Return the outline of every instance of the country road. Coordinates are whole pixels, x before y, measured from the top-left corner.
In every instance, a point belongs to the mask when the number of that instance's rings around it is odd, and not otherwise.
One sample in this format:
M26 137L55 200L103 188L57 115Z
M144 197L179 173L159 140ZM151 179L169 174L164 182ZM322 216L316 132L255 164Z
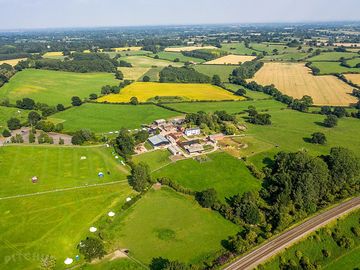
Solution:
M226 270L233 270L237 269L241 270L252 269L256 267L285 248L289 246L308 234L327 224L332 221L341 216L360 207L360 196L345 202L320 214L309 219L303 223L279 235L247 254L241 257L231 264L224 268Z

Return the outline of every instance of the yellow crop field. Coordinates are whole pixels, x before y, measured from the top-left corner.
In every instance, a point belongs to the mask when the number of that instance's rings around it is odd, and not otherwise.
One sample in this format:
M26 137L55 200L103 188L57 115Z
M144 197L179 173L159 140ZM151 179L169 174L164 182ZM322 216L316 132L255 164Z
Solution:
M141 47L120 47L116 48L111 48L117 52L128 51L139 51L143 48Z
M262 68L256 73L254 78L248 81L255 81L262 85L268 85L273 84L281 91L286 94L295 98L300 98L305 95L308 95L312 97L315 105L347 106L357 102L356 98L349 94L353 91L351 87L334 76L326 75L328 76L313 76L310 70L301 63L265 63L264 67Z
M5 63L10 65L15 66L19 61L26 60L26 58L19 58L17 59L13 59L0 61L0 65L4 64Z
M150 68L144 67L130 67L132 68L126 67L119 67L118 70L119 70L123 73L124 77L124 79L131 80L137 80L141 77L148 71L150 70Z
M102 97L97 100L100 102L129 102L132 97L137 97L140 102L145 102L157 96L162 97L181 97L186 100L240 100L244 97L237 96L221 88L214 86L210 84L190 84L168 83L137 82L128 86L121 90L120 94L113 94Z
M170 52L176 52L187 51L191 51L201 49L219 49L213 46L187 46L185 47L171 47L165 48L165 51Z
M360 74L345 74L346 79L354 83L355 84L360 85Z
M224 65L237 65L244 62L250 61L256 58L255 56L236 55L227 55L222 57L203 63L205 64Z
M63 56L63 52L59 51L55 52L48 52L43 55L43 57L47 58L48 57L56 57Z

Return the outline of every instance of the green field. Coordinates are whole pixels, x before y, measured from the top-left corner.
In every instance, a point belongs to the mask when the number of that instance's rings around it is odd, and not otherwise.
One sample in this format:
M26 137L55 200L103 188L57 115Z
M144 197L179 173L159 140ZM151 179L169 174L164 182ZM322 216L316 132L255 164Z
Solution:
M139 81L143 81L143 79L146 75L147 76L149 77L151 82L158 82L160 77L159 72L160 74L160 71L164 68L162 67L158 67L154 68L151 68L144 74L139 78Z
M208 161L204 162L200 162L193 159L189 159L173 163L153 173L153 178L167 177L187 188L189 188L195 191L200 191L209 188L213 188L217 191L219 199L223 200L237 194L248 191L260 189L261 182L253 177L246 167L243 161L237 159L225 153L214 153L208 155Z
M358 56L358 54L353 52L323 52L319 55L309 58L309 61L314 61L312 62L321 61L339 61L342 57L346 59L350 59L354 57Z
M183 63L179 62L177 63L165 60L159 59L155 59L151 57L145 56L125 56L120 59L130 63L135 67L166 67L170 65L179 67L183 65Z
M360 68L348 68L340 65L340 62L314 62L313 61L312 66L316 67L320 69L320 74L322 75L338 73L360 73Z
M108 149L104 147L78 147L36 146L9 146L0 148L0 164L2 169L0 171L0 179L2 186L0 193L0 197L46 191L49 190L94 184L98 184L115 181L125 180L128 173L127 168L117 162ZM33 176L38 176L38 183L34 184L30 181ZM104 179L97 176L99 172L105 173ZM81 156L85 156L87 160L81 160ZM109 170L110 175L106 174Z
M23 198L18 198L0 201L0 209L2 216L0 223L0 243L1 241L0 252L1 256L0 265L0 269L38 269L41 257L47 255L55 256L57 261L57 269L64 269L64 261L68 256L73 258L78 254L76 247L80 240L84 239L89 229L101 215L106 215L108 211L113 210L112 206L114 202L124 202L126 197L133 193L126 182L112 185L100 187L92 187L76 190L52 193Z
M259 100L255 101L249 101L227 102L206 102L196 103L192 102L186 103L180 103L166 104L170 107L178 110L190 113L201 111L209 112L213 112L219 110L224 110L230 113L238 113L248 109L249 106L255 106L259 111L268 110L278 110L281 108L286 108L286 105L283 104L274 100Z
M253 50L246 47L245 46L245 45L242 41L241 43L237 42L238 43L222 43L221 46L221 50L227 51L228 53L242 55L252 55L254 52L257 53L259 52Z
M219 75L221 79L222 82L227 82L229 81L229 77L232 72L236 67L237 66L227 65L194 65L196 66L192 66L199 72L202 73L211 77L214 75Z
M17 108L10 107L6 107L0 106L0 131L1 133L4 128L7 128L7 122L10 118L14 117L17 118L22 122L28 121L27 120L27 118L29 111L23 110L21 110Z
M162 59L167 60L173 62L177 57L180 61L181 62L189 62L200 63L205 61L202 59L192 57L184 56L182 53L178 52L167 52L163 51L156 54L152 55L153 58L155 55L158 55L160 59Z
M264 51L268 53L269 54L274 54L273 51L274 49L278 50L278 54L284 54L301 53L306 51L310 47L306 46L302 46L302 50L298 50L298 47L289 47L285 44L277 43L251 43L250 46L251 47L258 51Z
M359 57L357 58L356 58L349 60L346 61L348 65L352 66L350 67L355 67L356 65L360 63L360 57Z
M119 81L115 79L113 74L107 73L77 73L57 71L41 70L27 69L17 73L11 78L9 83L0 88L0 98L8 97L12 103L15 103L16 101L25 97L31 98L38 102L54 105L61 103L65 105L70 105L72 96L78 96L81 98L87 98L91 93L95 93L99 94L102 86L109 84L110 85L118 85Z
M300 251L303 256L307 256L313 264L316 261L321 267L321 269L333 270L342 269L358 269L360 266L359 254L360 250L360 238L355 236L351 231L351 227L360 227L359 222L360 212L357 211L344 218L337 221L311 235L301 242L292 246L282 253L274 258L269 262L265 264L263 269L279 269L280 257L285 261L292 260L299 266L299 259L295 256L296 251ZM353 239L354 241L354 246L350 249L340 248L329 233L333 232L336 227L340 230L341 234ZM327 258L322 255L322 249L326 249L331 255Z
M170 118L179 115L178 113L161 108L154 105L142 105L138 106L128 105L102 104L87 103L81 106L72 108L54 115L48 119L58 122L63 122L65 131L75 131L84 128L89 129L97 133L116 131L123 127L129 129L135 129L140 128L142 124L148 124L159 118Z
M133 155L133 160L135 163L144 162L150 167L151 171L157 170L162 167L165 166L171 162L169 158L171 154L170 153L167 149L163 150L160 150L152 151L142 154L134 156Z
M282 61L299 61L304 59L310 54L306 53L301 52L297 53L291 53L276 55L269 55L264 57L263 60L267 60Z
M272 98L270 95L260 92L247 89L242 86L234 84L228 83L226 83L224 84L226 88L234 92L235 92L241 88L246 90L246 94L245 96L252 99L256 100L263 99L270 99Z
M119 259L110 261L108 260L100 263L94 264L87 264L83 266L82 266L78 269L85 270L113 270L117 269L126 270L142 270L146 269L145 267L135 262L130 259L124 258Z
M112 246L129 249L130 255L144 263L149 263L153 257L161 257L173 260L178 260L187 263L200 263L205 259L221 249L221 241L229 236L238 232L241 228L233 224L226 220L217 213L210 210L201 208L192 198L178 193L165 187L160 190L151 190L139 201L130 209L115 218L113 222L108 224L104 229L104 234L105 240Z

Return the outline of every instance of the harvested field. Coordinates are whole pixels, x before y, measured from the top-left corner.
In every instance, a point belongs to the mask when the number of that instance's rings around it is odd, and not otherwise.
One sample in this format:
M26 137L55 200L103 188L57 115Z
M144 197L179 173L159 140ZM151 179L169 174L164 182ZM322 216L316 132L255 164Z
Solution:
M301 63L266 63L260 71L256 73L254 79L250 79L251 82L253 80L260 84L265 85L273 84L282 92L295 98L300 98L305 95L308 95L312 97L315 105L347 106L357 102L356 98L350 95L352 91L352 87L341 81L334 76L313 76L308 68L307 68Z
M144 74L148 72L150 68L142 67L130 67L132 68L126 67L119 67L121 68L117 68L123 73L124 77L124 79L131 80L135 80L135 81L142 77Z
M19 61L26 60L26 58L19 58L17 59L13 59L0 61L0 65L5 64L5 63L10 65L15 66Z
M130 51L139 51L143 48L141 47L116 47L118 48L111 48L116 51L115 52Z
M232 65L237 65L244 62L250 61L256 58L255 56L237 55L228 55L221 57L207 62L204 64L215 64Z
M360 74L345 74L346 79L347 79L354 83L355 84L360 85Z
M191 51L201 49L217 49L216 47L212 46L188 46L184 47L171 47L165 48L165 51L168 52L176 52L187 51Z
M137 97L140 102L145 102L153 98L158 97L179 97L185 100L240 100L244 97L237 96L219 87L213 85L207 84L191 84L169 83L150 83L136 82L126 87L118 94L114 94L105 96L98 99L99 102L129 102L132 97Z

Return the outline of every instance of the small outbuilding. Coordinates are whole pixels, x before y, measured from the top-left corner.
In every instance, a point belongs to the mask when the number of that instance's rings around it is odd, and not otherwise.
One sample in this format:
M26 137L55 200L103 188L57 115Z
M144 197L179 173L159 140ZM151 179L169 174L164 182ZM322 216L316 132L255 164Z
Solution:
M201 133L201 131L199 127L194 127L196 128L191 128L185 129L184 133L185 133L186 136L193 136L200 135Z

